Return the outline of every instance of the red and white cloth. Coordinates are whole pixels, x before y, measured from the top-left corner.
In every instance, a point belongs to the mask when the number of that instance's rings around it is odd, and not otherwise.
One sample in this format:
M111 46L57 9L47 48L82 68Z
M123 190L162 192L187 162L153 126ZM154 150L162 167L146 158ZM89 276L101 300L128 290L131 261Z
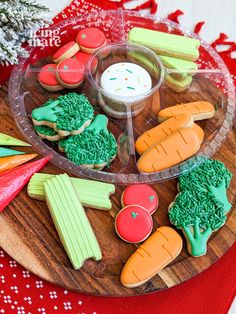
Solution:
M88 296L74 292L71 292L48 283L32 274L28 271L19 265L4 252L0 250L0 314L57 314L140 314L144 313L153 314L165 313L178 314L203 314L208 313L223 314L227 312L236 294L236 243L220 260L203 273L176 287L163 291L143 296L128 298L109 298ZM75 0L53 20L58 23L61 20L69 17L103 9L115 9L124 5L126 1L122 1L92 0L88 1L82 0ZM231 53L236 50L236 44L232 42L228 42L226 34L220 34L219 38L211 45L217 49L217 45L226 45L231 47L226 51L219 53L229 68L236 83L236 60L231 58ZM8 78L11 68L1 68L0 84ZM157 9L156 1L144 1L144 5L154 11ZM184 13L178 10L167 17L178 23L178 17ZM196 27L194 31L199 32L204 23L200 22ZM139 6L136 10L140 10Z

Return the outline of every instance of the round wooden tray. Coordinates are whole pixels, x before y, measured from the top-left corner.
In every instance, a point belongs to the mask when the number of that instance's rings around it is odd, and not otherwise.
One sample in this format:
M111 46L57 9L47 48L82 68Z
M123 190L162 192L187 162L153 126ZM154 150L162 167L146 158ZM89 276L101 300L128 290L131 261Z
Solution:
M116 236L113 217L120 208L120 197L125 186L116 186L116 192L112 199L113 207L110 213L92 209L85 209L102 249L103 258L99 263L88 259L79 271L75 271L72 267L63 248L55 229L45 202L37 201L27 197L26 187L0 215L0 246L13 258L27 269L44 279L63 287L85 293L97 295L118 296L129 296L147 293L160 290L177 285L205 270L221 257L231 246L236 241L236 199L235 192L236 188L235 167L235 133L231 130L226 141L214 157L219 160L223 161L228 168L234 175L227 193L232 206L227 222L218 232L213 234L209 241L207 255L196 258L192 257L187 253L185 240L183 249L179 257L158 274L145 284L135 289L128 289L122 286L119 280L121 269L128 258L136 248L135 245L125 243ZM177 193L176 185L178 180L171 180L154 185L159 197L159 208L153 216L154 220L154 230L160 225L170 225L167 213L168 206ZM1 120L0 131L19 137L19 133L16 128L8 107L3 100L7 94L5 86L0 93L0 104ZM60 173L60 169L49 163L42 172L55 173ZM172 93L176 98L172 101L178 102L178 94ZM32 151L32 147L24 150Z

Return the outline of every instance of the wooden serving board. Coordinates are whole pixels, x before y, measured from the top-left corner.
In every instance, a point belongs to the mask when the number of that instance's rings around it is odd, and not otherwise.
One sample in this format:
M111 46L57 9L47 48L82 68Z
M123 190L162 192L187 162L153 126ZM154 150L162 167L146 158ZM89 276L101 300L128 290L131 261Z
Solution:
M218 232L213 234L208 244L207 255L196 258L189 256L186 249L186 242L179 257L152 279L138 288L132 289L124 288L120 283L119 279L122 267L127 259L136 249L135 245L125 243L116 236L113 216L120 208L120 197L125 186L116 186L116 192L112 199L113 207L111 213L87 208L86 211L102 249L103 258L99 263L89 259L78 272L73 269L68 259L57 234L45 202L37 201L28 197L25 188L0 215L0 246L13 258L27 269L44 279L63 287L85 293L97 295L130 296L152 292L174 286L200 273L214 263L229 249L236 239L236 199L235 192L236 188L235 151L236 140L234 131L231 131L226 141L214 157L219 160L223 161L228 168L234 175L228 191L228 197L233 206L226 223ZM170 225L167 213L168 206L177 193L176 185L178 180L171 180L154 185L159 197L159 208L153 216L154 222L154 229L162 225ZM1 118L0 131L19 137L19 132L15 125L8 107L4 100L7 94L7 89L5 85L0 92L0 114ZM50 163L44 168L43 172L54 173L61 173L60 169ZM178 100L178 94L172 94L177 98L172 99L176 104ZM26 148L25 151L32 152L33 148Z

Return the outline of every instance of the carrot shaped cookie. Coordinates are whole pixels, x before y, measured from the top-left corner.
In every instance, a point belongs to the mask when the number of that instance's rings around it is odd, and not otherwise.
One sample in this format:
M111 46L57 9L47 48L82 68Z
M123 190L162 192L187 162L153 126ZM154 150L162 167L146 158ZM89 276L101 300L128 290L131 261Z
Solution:
M67 175L63 174L54 177L46 181L44 185L45 189L46 201L59 236L70 260L74 268L77 269L81 268L87 259L92 258L95 260L99 260L103 257L98 242L76 192L71 181Z
M166 226L162 226L155 231L130 257L126 263L122 271L120 279L122 284L126 287L131 288L138 287L146 282L162 270L166 266L171 262L181 253L182 247L183 242L181 237L175 230L171 228Z
M191 127L193 124L193 119L191 115L187 114L179 114L181 115L176 115L153 128L148 130L136 140L135 146L136 150L140 155L142 154L148 149L155 144L157 144L166 138L171 135L176 131L181 128Z
M115 186L112 184L105 183L92 180L88 180L71 177L69 177L77 194L83 206L86 206L90 208L94 208L102 210L108 210L112 208L112 204L110 200L110 195L115 194ZM27 191L29 196L35 199L41 200L45 200L44 183L52 178L56 176L52 174L41 173L37 173L33 175L28 185Z
M37 108L32 111L32 119L35 126L40 126L44 125L54 129L61 137L67 136L71 134L75 135L80 133L90 124L92 119L94 115L94 111L92 106L86 96L82 94L72 93L67 94L59 97L55 100L50 100L46 102L43 106Z
M161 122L169 118L179 114L185 113L189 114L193 116L194 121L208 119L208 118L212 118L215 114L215 110L214 105L208 102L204 101L195 101L197 102L193 102L182 104L180 104L173 106L168 107L162 110L158 113L158 121Z
M175 132L169 136L159 143L154 145L146 151L143 154L138 161L137 165L140 172L154 172L162 170L173 166L183 161L197 153L200 148L202 142L204 137L204 132L198 125L194 124L191 128L180 129Z
M89 168L94 168L101 169L111 162L115 158L117 151L117 145L114 135L107 130L108 119L105 115L99 114L95 118L90 126L81 134L69 137L60 141L59 142L59 150L64 151L68 159L79 165Z

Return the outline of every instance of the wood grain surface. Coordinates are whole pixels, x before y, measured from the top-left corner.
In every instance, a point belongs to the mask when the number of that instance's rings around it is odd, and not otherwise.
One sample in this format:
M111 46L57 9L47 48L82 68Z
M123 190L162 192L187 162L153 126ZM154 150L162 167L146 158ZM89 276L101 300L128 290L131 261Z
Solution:
M0 215L0 245L9 255L26 268L45 280L66 288L94 295L128 296L148 293L174 286L200 273L214 263L229 249L236 239L236 205L235 192L236 188L235 167L235 133L231 130L227 139L213 158L223 161L234 175L227 194L229 199L233 206L226 223L218 232L214 233L209 241L207 255L196 258L192 257L187 253L185 240L183 249L179 257L152 279L145 284L135 289L124 288L120 283L119 279L121 270L127 259L137 247L132 244L128 244L119 239L115 233L113 216L121 208L120 199L124 186L116 186L116 192L112 199L113 207L111 213L87 208L86 212L101 246L103 257L99 263L92 260L87 260L82 268L78 272L73 269L68 259L57 234L45 202L37 201L28 197L26 187ZM153 186L158 194L160 203L158 209L153 216L154 220L154 230L160 225L170 225L167 214L167 208L177 193L177 180L168 180ZM3 86L0 92L0 114L1 120L0 131L23 139L16 127L7 104L7 86ZM168 105L185 100L191 101L191 97L188 92L179 94L173 92L169 93L168 88L162 88L161 93L161 101ZM202 84L202 96L213 101L222 96L219 91L200 80L194 84ZM135 136L141 132L140 125L146 130L150 125L144 122L145 113L135 118L134 124ZM211 122L201 122L209 137L217 126L217 122L214 118ZM42 171L55 174L62 172L55 166L49 163ZM28 152L33 152L34 148L24 148ZM153 104L160 106L156 98Z

